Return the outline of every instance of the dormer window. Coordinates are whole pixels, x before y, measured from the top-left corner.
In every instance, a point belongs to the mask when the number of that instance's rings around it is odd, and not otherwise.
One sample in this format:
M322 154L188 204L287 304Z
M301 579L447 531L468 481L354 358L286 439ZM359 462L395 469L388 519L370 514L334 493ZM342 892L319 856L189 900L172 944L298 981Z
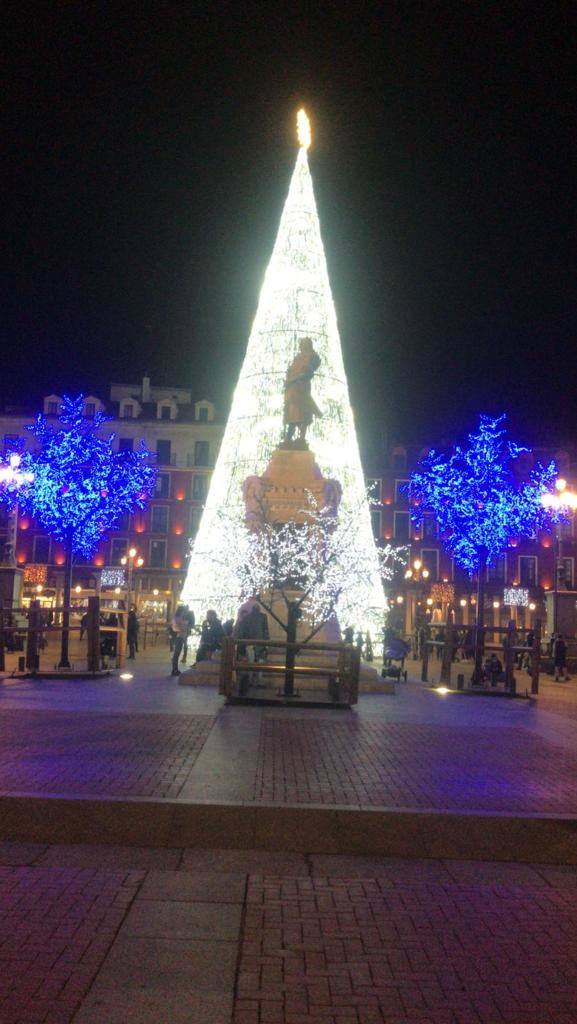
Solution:
M58 415L58 403L55 401L49 401L47 404L47 415Z
M195 403L195 421L205 423L214 421L215 408L213 404L206 400L202 400L202 401Z
M176 401L165 397L158 402L156 411L157 419L167 421L176 420L178 409Z
M85 408L85 416L92 419L95 415L96 409L95 403L89 402L91 403L86 403Z
M134 407L131 403L127 403L122 407L121 414L123 418L134 418Z

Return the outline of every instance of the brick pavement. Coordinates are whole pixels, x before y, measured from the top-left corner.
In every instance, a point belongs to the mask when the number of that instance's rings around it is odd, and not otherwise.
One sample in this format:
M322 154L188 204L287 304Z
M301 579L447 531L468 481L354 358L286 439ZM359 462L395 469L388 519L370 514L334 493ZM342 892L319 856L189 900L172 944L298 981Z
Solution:
M254 799L267 802L377 806L519 812L559 812L577 809L577 752L558 747L541 737L518 727L466 726L404 722L387 722L356 718L341 723L311 718L297 719L268 718L263 721Z
M80 795L94 798L127 797L222 802L290 803L418 809L500 811L515 813L577 814L577 751L574 730L577 719L577 685L544 682L539 704L454 696L443 698L415 684L399 686L397 696L363 696L355 712L338 712L222 707L222 699L210 688L179 687L173 682L162 682L139 664L141 675L126 686L116 680L41 682L30 680L6 680L0 687L0 793Z
M174 850L167 862L165 850L131 848L69 847L0 843L0 998L0 1024L209 1024L409 1024L574 1024L577 1019L577 868L569 867L368 857L310 856L235 850Z
M130 904L145 873L136 871L106 871L83 868L51 868L16 866L0 868L0 1024L69 1024L103 963Z
M187 780L214 722L214 717L201 715L170 715L90 713L79 711L74 713L34 711L20 712L2 708L2 729L0 735L0 789L5 792L22 792L176 798Z
M397 868L397 877L337 878L332 877L288 878L254 876L250 879L233 1024L573 1024L577 1019L577 892L573 876L569 887L552 888L545 879L517 885L512 871L508 884L481 884L473 875L470 882L406 882Z

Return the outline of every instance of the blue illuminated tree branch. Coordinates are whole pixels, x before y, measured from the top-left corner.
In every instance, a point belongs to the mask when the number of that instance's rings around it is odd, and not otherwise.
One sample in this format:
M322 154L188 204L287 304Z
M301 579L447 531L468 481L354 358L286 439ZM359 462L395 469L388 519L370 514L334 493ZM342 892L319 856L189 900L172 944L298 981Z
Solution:
M411 477L407 489L411 506L411 517L419 526L427 513L434 514L445 546L456 562L470 574L478 573L480 590L478 599L477 622L482 626L483 604L483 567L491 564L519 537L534 537L539 530L547 530L564 516L543 506L542 497L544 492L553 490L557 471L554 461L545 466L538 464L533 468L528 479L522 479L517 461L522 453L531 451L507 439L502 416L495 418L481 416L478 432L468 436L468 448L457 446L448 452L431 451Z
M550 530L554 519L550 510L542 505L542 496L545 491L553 491L557 470L554 461L545 467L539 464L532 470L528 480L522 480L515 472L515 463L521 454L530 451L507 439L502 416L495 418L481 415L478 433L469 435L467 449L457 446L449 453L431 451L410 479L408 489L412 519L420 526L426 513L432 513L437 520L447 548L457 563L472 575L483 565L490 565L517 537L534 537L538 530Z
M90 558L105 534L125 514L144 507L155 488L156 468L150 464L151 454L143 442L137 450L115 452L113 446L116 434L100 437L99 428L110 418L98 411L91 420L83 415L84 399L80 397L63 397L58 427L52 426L44 415L39 414L34 423L27 427L37 442L30 448L19 448L21 470L33 474L33 482L26 483L16 491L1 493L0 500L10 506L16 503L42 525L47 532L64 544L67 554L64 601L67 607L70 599L70 572L73 554ZM61 662L67 663L67 652L64 647Z

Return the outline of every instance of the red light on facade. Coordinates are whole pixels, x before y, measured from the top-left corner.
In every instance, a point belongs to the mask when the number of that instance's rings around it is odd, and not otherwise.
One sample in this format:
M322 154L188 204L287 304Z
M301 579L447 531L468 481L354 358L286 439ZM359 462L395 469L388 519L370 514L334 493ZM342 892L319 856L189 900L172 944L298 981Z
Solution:
M385 539L389 540L392 539L392 534L389 532L388 532L384 534Z
M145 527L143 523L138 523L135 527L135 532L139 534L143 533L145 531Z
M174 559L172 563L172 568L177 570L181 568L182 567L182 563L180 559Z
M386 505L392 505L392 499L391 497L387 497L383 499L383 503Z
M55 564L59 566L61 566L65 564L65 556L61 554L58 554L55 558Z
M102 567L104 564L104 557L99 555L94 558L94 564L98 567Z
M541 541L542 547L546 548L550 548L551 547L551 543L550 539L544 539Z
M545 589L550 589L551 587L551 582L550 578L542 578L540 582L541 582L541 586Z
M177 491L175 496L178 501L183 501L185 498L185 492L182 490L178 490L180 491Z
M182 525L178 525L174 527L173 533L178 536L182 535L183 531L183 527Z
M17 563L20 564L25 564L26 562L26 557L24 553L19 553L17 556Z
M19 520L19 524L18 525L20 530L26 530L29 528L30 524L29 520L25 518L23 518Z

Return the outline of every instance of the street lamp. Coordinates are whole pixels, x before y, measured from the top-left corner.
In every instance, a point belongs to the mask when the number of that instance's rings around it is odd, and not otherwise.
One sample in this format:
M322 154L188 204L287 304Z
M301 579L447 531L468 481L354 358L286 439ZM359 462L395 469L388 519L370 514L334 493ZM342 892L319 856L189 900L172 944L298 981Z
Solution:
M130 610L132 599L132 588L134 567L140 568L144 563L143 557L138 556L137 548L131 547L126 555L121 558L121 564L128 567L127 600L128 610Z
M425 581L429 578L430 574L429 570L423 567L421 559L415 559L413 562L412 567L407 569L405 573L405 579L415 582Z
M408 589L407 620L406 625L407 631L411 631L416 621L417 614L416 609L419 603L417 599L420 593L419 584L426 582L430 575L430 571L424 567L421 559L416 558L405 572L404 577ZM408 588L408 584L414 584L413 593L409 592Z
M567 482L564 478L558 478L555 483L556 493L547 492L543 494L541 500L543 505L557 512L574 513L577 506L577 494L568 489ZM559 532L559 524L556 523L554 529L554 567L553 610L553 634L557 634L558 628L558 605L559 583L559 573L561 566L561 540Z

